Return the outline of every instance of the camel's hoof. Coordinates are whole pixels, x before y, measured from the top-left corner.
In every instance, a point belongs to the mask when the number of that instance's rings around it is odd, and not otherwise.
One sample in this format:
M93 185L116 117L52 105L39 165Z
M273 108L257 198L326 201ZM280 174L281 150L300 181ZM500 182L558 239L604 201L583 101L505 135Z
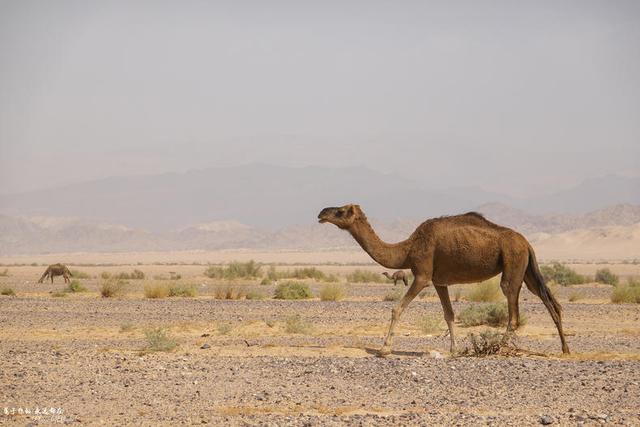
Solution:
M382 347L379 351L378 349L377 356L379 357L383 357L387 356L391 354L391 348L386 347Z

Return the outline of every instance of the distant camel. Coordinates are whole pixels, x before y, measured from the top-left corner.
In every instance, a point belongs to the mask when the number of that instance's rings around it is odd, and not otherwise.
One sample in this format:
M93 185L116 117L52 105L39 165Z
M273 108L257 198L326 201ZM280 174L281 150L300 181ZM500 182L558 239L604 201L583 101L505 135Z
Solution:
M350 204L340 207L329 207L322 210L318 216L320 223L328 222L348 231L360 245L376 262L389 269L411 269L414 275L413 283L398 304L393 308L389 330L379 354L384 355L391 353L394 330L399 317L408 305L426 286L434 285L441 302L450 335L450 350L454 352L455 344L453 325L454 317L447 286L452 284L482 282L502 272L500 286L508 301L508 332L518 329L519 323L519 312L518 299L523 280L531 292L540 298L552 317L560 337L563 353L569 353L562 326L560 305L546 285L539 269L533 249L524 237L511 229L494 224L475 212L455 216L430 219L418 226L408 239L395 244L389 244L382 241L373 230L361 208L357 205Z
M55 276L63 276L65 284L69 282L69 276L73 276L69 270L65 265L59 264L54 264L49 266L45 271L41 278L39 279L38 283L43 283L44 279L49 275L52 284Z
M403 281L405 286L408 286L408 280L406 275L404 271L400 270L397 270L399 271L395 271L391 276L388 272L384 272L381 274L385 276L389 279L394 281L394 286L396 285L398 281Z

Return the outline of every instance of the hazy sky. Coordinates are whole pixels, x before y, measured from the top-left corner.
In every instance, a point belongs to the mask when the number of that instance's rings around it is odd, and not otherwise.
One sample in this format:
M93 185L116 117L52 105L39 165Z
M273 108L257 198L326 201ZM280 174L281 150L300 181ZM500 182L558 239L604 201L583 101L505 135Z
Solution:
M471 185L517 195L552 192L593 176L616 173L640 174L640 1L456 1L428 2L320 1L190 2L24 1L0 1L0 192L6 193L113 175L151 173L257 162L285 165L362 165L416 179L434 188Z

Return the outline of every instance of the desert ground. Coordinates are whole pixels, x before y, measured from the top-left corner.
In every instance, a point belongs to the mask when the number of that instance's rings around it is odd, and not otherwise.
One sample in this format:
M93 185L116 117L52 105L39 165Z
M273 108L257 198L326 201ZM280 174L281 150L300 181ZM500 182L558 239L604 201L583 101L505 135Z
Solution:
M540 301L523 287L519 305L527 321L516 333L517 352L481 357L461 353L470 346L469 336L494 327L456 325L457 353L449 354L449 342L439 301L432 288L425 290L404 312L396 336L393 355L380 359L374 351L381 346L394 302L383 299L395 290L392 283L348 283L345 275L356 270L384 271L358 252L223 252L211 253L72 254L1 258L0 288L11 287L16 296L0 296L0 425L86 424L91 425L393 425L640 425L640 304L611 304L612 286L593 283L553 288L563 306L564 325L572 355L562 356L554 324ZM308 265L337 276L346 296L338 301L321 301L318 296L325 283L305 279L315 297L305 300L273 300L275 283L260 285L260 279L216 280L203 275L207 264L250 259L275 264L278 272ZM38 285L45 263L62 262L90 276L80 281L87 291L61 294L65 286L61 276ZM145 280L130 280L123 295L107 299L100 296L101 274L136 270L144 271ZM143 288L153 282L189 285L197 291L193 297L146 298ZM590 275L605 265L623 280L640 275L639 264L612 262L606 265L592 263L570 264L577 272ZM451 289L456 314L475 303L464 298L475 285L454 285ZM149 337L153 330L163 332L176 346L165 351L152 351ZM221 287L261 298L218 299ZM430 319L434 326L425 333L424 319Z

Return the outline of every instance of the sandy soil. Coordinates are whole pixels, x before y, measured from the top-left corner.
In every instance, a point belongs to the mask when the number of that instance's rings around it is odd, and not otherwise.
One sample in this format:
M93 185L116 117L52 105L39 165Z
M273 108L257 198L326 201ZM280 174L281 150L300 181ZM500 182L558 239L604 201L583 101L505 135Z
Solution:
M85 266L80 268L95 277L103 270L120 271L139 268L149 276L175 271L183 275L181 282L198 285L197 298L145 299L142 293L143 282L132 282L124 299L99 298L99 279L83 279L88 292L55 299L49 292L64 288L60 277L54 284L35 284L43 267L9 267L9 277L0 277L0 286L12 286L17 297L0 296L0 424L17 425L58 423L102 425L165 425L188 424L240 425L444 425L538 425L543 421L557 425L640 424L640 305L609 305L610 286L592 285L556 289L564 308L565 328L573 355L562 357L554 325L540 302L524 289L520 306L528 321L518 332L518 346L528 351L516 357L450 357L443 324L436 333L424 334L419 325L425 315L441 318L441 307L431 289L411 304L401 319L392 357L379 358L373 353L381 344L393 303L381 301L393 286L388 284L347 285L347 298L340 302L256 300L215 300L213 296L218 283L202 276L203 266L146 265L126 267ZM162 326L178 346L170 352L145 352L148 342L144 331ZM309 328L301 333L287 332L286 322L297 314ZM239 281L235 286L271 295L274 287ZM485 329L456 327L459 349L468 345L467 334ZM62 414L34 415L35 407L62 408ZM616 273L635 274L637 266L611 266ZM321 266L325 270L343 274L357 267ZM472 303L461 301L453 304L457 313ZM579 291L581 299L569 303L568 296ZM32 410L32 414L17 414L18 408ZM310 285L316 295L322 284ZM455 286L463 295L469 287Z

